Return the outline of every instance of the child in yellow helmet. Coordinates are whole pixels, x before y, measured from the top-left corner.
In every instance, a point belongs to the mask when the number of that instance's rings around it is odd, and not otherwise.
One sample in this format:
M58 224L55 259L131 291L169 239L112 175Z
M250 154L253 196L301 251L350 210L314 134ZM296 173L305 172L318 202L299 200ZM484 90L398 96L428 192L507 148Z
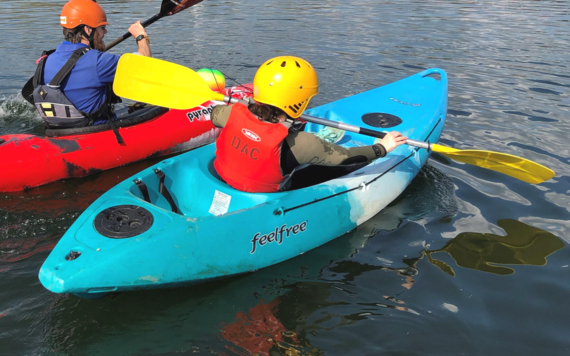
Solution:
M242 103L225 106L217 106L212 113L211 120L215 126L224 128L216 143L216 156L214 167L221 178L236 189L249 192L276 192L289 189L291 182L289 178L296 168L306 164L324 166L352 166L362 164L383 156L401 144L405 143L407 138L395 131L388 133L381 142L370 146L346 148L323 140L312 134L295 129L300 122L296 119L303 113L312 97L318 93L318 78L316 72L310 63L301 58L289 56L281 56L269 60L260 66L254 78L254 100L246 106ZM310 183L326 180L330 177L319 177Z

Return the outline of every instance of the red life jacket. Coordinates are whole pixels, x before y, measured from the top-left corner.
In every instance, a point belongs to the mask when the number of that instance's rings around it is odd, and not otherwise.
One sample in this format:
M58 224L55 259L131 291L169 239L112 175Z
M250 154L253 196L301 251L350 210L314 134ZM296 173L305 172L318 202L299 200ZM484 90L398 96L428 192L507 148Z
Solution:
M285 179L281 170L280 163L281 145L288 133L288 129L284 125L262 122L250 112L245 105L238 103L233 105L230 115L226 124L216 142L216 158L214 162L214 166L217 172L230 186L241 191L259 193L277 192Z

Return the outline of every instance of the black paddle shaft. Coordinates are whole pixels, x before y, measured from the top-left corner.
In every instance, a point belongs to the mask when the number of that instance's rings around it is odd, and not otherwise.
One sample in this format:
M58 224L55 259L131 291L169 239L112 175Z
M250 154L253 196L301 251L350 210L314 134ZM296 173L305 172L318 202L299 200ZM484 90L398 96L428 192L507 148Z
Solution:
M132 36L130 32L127 32L118 38L107 46L106 45L105 51L107 51L114 47L128 38ZM163 14L157 14L155 15L144 22L143 21L142 26L146 28L148 26L152 24L164 16L166 16Z
M145 28L149 26L163 17L167 16L172 15L196 4L203 0L163 0L161 6L160 12L143 22L142 25ZM105 51L107 51L131 36L130 32L127 32L111 43L106 47Z

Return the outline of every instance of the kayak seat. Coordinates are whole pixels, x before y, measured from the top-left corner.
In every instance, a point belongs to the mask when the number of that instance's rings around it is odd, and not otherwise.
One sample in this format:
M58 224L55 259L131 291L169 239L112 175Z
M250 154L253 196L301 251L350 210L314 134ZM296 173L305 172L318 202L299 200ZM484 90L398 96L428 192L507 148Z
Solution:
M370 162L364 162L355 164L339 166L330 166L308 165L301 169L295 171L291 178L291 185L287 188L288 191L305 188L339 178L355 171L367 165Z

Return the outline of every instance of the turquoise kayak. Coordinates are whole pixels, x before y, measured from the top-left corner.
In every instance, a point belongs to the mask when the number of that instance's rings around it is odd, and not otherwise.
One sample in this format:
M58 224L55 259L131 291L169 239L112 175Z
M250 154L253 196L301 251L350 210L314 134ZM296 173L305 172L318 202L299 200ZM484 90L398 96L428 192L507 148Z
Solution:
M49 290L56 293L71 293L84 297L98 297L111 292L167 287L183 284L197 283L253 271L276 264L304 253L348 232L377 214L404 191L428 159L430 151L402 144L385 157L348 171L342 168L310 166L298 170L293 176L293 189L283 192L263 194L244 193L233 189L219 178L213 168L215 144L210 145L165 160L120 183L96 200L72 225L58 243L40 269L39 280ZM396 82L308 110L304 114L380 131L398 130L413 140L436 143L444 127L447 105L447 75L442 69L429 69ZM369 145L375 143L375 138L353 133L336 131L314 123L307 123L304 130L347 147ZM309 185L315 176L329 178L325 182Z

